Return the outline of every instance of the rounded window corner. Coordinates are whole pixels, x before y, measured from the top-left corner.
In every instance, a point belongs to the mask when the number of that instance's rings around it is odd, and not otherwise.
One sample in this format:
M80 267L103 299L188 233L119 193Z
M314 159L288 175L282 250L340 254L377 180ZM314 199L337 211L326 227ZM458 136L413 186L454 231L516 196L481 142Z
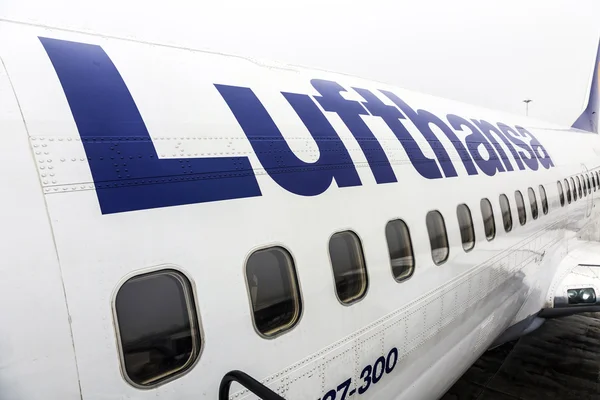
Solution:
M491 202L486 198L481 198L480 205L484 227L486 239L489 242L495 239L496 233L496 228L493 208Z
M142 272L124 279L115 291L112 302L115 329L119 354L121 374L126 382L139 389L151 389L177 379L190 371L198 361L203 350L202 332L193 283L185 273L174 266L167 265Z
M468 253L474 249L476 241L475 231L474 229L471 211L468 205L463 203L458 205L456 211L459 227L461 238L461 242L463 250Z
M276 245L257 249L248 256L245 263L245 281L248 295L253 328L259 336L265 339L273 339L292 331L299 323L303 314L303 302L294 259L290 251L281 245Z
M385 232L388 251L390 262L390 270L395 281L402 282L410 278L414 272L415 266L415 260L412 242L409 229L406 223L400 219L395 219L387 222L385 228Z
M369 283L366 262L360 237L353 230L344 230L332 234L329 240L329 257L333 272L335 293L336 297L341 304L345 306L352 305L362 300L367 294Z
M450 251L445 221L441 213L437 210L432 210L427 213L426 218L426 222L429 238L431 250L431 254L434 264L438 266L443 264L448 260Z

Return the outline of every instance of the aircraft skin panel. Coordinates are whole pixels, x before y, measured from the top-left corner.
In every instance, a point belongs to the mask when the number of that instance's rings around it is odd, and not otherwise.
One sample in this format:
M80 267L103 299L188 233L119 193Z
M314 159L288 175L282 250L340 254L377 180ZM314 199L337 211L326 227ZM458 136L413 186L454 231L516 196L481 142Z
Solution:
M59 270L65 286L82 399L217 398L218 385L225 372L243 370L288 399L332 400L350 398L407 399L439 397L508 327L538 312L545 305L553 277L570 250L584 241L597 240L598 214L594 205L596 191L561 208L556 182L600 168L600 141L598 136L347 76L290 67L277 67L234 57L0 22L0 53L13 84L27 127L16 150L28 154L19 161L32 171L19 179L31 187L26 194L38 199L38 213L48 213L37 221L50 221L52 230L31 239L50 250L44 268ZM186 273L194 287L203 343L200 359L186 374L156 387L141 390L125 381L120 364L112 304L120 284L135 274L169 265ZM301 291L302 314L296 327L272 340L261 337L254 329L244 271L246 259L257 249L280 245L292 254ZM334 233L347 230L355 231L362 245L368 276L367 295L350 306L337 299L327 244ZM385 234L386 223L401 218L410 230L416 265L411 277L399 283L393 279ZM425 220L430 210L438 210L445 219L450 255L442 265L434 265ZM456 215L458 204L470 207L476 241L473 251L464 252ZM494 212L495 236L487 241L480 201L489 198ZM499 195L507 194L511 205L513 231L504 231L499 204ZM520 226L515 203L515 189L524 194L527 223ZM67 324L56 323L54 340L66 346L71 339ZM60 371L62 398L72 398L73 376ZM540 215L534 220L527 196L529 186L535 190ZM539 184L545 187L550 213L541 211ZM58 303L46 314L59 321L66 318ZM63 294L49 278L50 304ZM231 398L253 398L234 383ZM72 351L59 360L75 369ZM25 372L12 369L17 383L27 378ZM46 373L47 379L58 377L59 371ZM0 368L0 383L9 375ZM39 349L40 357L51 351Z

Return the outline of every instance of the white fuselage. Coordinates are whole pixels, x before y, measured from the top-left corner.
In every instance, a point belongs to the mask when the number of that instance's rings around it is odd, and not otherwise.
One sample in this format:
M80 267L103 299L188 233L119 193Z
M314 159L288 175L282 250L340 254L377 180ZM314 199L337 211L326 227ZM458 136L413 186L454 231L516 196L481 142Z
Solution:
M381 399L437 399L509 327L536 314L546 303L555 274L577 263L577 249L598 238L598 213L595 207L596 191L561 206L556 182L600 168L600 138L595 135L419 94L352 77L257 62L241 58L0 21L0 131L2 137L0 219L2 226L0 303L0 397L4 399L216 399L221 378L232 369L244 371L287 399L339 400L345 397ZM182 189L180 205L175 190L155 176L143 184L164 186L150 195L124 193L100 198L114 182L99 182L90 165L95 161L81 127L97 126L97 138L111 129L103 122L77 116L76 107L99 100L94 94L69 92L60 47L52 53L40 37L100 46L114 64L133 99L160 161L236 157L249 161L251 177L229 189L235 196L220 192L227 178L216 171L202 183L222 179L223 183L200 188L206 195L189 201L190 192ZM168 266L183 272L192 283L201 339L199 355L187 372L159 385L143 388L130 384L122 367L114 303L120 285L135 274ZM440 179L423 177L384 118L363 112L359 117L374 137L373 141L352 131L341 116L316 99L328 96L316 90L321 81L338 83L346 100L366 101L355 88L370 90L386 105L397 107L382 91L391 91L414 110L425 109L448 125L448 115L527 129L543 145L531 154L515 146L521 160L516 160L507 144L497 141L508 157L491 176L473 161L474 173L470 174L464 160L494 158L480 145L463 154L438 126L428 125L450 159L444 164L409 116L400 120ZM248 140L248 130L259 112L246 117L234 114L237 88L249 88L272 118L290 149L304 166L317 162L322 155L306 126L281 92L309 98L335 131L343 147L350 156L350 177L332 174L328 185L316 187L321 176L298 175L302 185L281 177L291 173L284 161L256 151L262 139ZM293 259L303 308L294 327L270 339L256 333L244 264L255 250L272 246L285 247ZM337 298L328 245L333 233L350 230L360 238L368 280L366 295L347 306ZM410 231L415 263L411 277L397 283L392 274L385 230L387 222L401 218ZM427 212L437 209L444 218L449 245L449 258L439 266L433 262L426 222ZM471 210L476 241L473 250L464 252L457 220L457 205L465 203ZM482 198L490 199L494 212L496 236L487 241L480 206ZM505 233L498 199L502 193L510 200L513 228ZM98 173L136 173L135 159L123 160L115 149L114 170ZM527 222L520 225L515 202L516 189L524 196ZM535 190L540 217L533 220L528 195L529 186ZM376 383L365 367L376 365L383 356L390 371L376 370ZM549 212L543 214L539 185L546 189ZM377 158L380 150L361 147L378 142L388 162ZM450 129L463 144L469 130ZM351 378L346 396L337 388ZM127 108L115 101L116 114ZM116 83L107 80L91 91ZM231 395L244 389L234 384ZM243 185L255 182L254 192ZM521 138L531 149L531 138ZM523 163L527 157L536 170Z

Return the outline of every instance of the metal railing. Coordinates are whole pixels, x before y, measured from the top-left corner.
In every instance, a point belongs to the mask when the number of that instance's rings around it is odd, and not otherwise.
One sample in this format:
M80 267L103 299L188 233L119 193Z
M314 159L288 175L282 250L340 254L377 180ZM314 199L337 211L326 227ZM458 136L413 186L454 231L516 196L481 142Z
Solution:
M263 400L285 400L285 399L244 372L238 370L234 370L227 373L222 379L219 389L219 400L229 400L229 394L231 383L236 381L257 396L258 396Z

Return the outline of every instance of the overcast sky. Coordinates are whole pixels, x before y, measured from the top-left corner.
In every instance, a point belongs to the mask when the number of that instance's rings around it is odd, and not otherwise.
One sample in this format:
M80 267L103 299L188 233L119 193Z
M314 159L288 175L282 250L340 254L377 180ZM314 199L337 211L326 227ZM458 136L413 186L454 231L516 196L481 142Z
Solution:
M530 116L570 126L580 113L587 97L587 91L600 36L600 0L437 0L361 0L307 0L299 2L276 0L222 0L202 1L180 0L104 0L95 2L79 0L0 0L0 17L103 33L280 61L358 75L394 84L406 88L516 113L524 113L523 99L531 97Z

